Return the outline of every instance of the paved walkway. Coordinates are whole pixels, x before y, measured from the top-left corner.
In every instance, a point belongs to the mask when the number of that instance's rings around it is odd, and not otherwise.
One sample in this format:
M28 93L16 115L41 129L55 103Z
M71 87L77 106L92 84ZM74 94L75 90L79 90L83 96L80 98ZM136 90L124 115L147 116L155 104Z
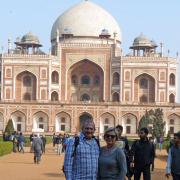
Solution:
M55 153L54 149L51 144L47 146L46 150L46 154L43 155L41 163L38 165L33 163L33 154L29 152L29 148L26 148L25 152L24 154L18 153L12 153L8 155L1 157L0 158L0 179L5 180L63 180L65 179L61 169L63 161L63 155L59 156ZM165 171L166 161L166 155L165 151L161 151L163 152L157 152L158 156L158 157L155 163L155 170L152 174L152 180L164 180L166 179L164 175Z

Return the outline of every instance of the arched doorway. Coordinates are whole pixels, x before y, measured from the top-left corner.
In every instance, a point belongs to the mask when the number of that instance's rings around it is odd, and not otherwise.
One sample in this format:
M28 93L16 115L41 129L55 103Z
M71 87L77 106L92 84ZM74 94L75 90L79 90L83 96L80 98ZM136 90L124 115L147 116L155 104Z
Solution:
M71 66L71 67L68 72L67 87L67 99L73 101L73 102L78 101L90 100L92 102L101 102L103 101L104 85L104 73L101 67L95 63L87 59L84 59ZM84 96L83 97L82 99L82 95L84 94L88 94Z
M140 75L135 78L134 83L134 100L135 102L144 103L154 103L155 101L155 79L151 76L145 73L144 73Z
M69 132L71 131L71 117L65 112L61 112L57 114L55 120L55 128L56 132L62 132L60 131Z
M24 132L26 131L26 127L25 129L26 125L26 116L24 115L25 114L19 111L17 111L13 113L12 112L11 117L15 131Z
M83 125L86 120L92 120L93 122L93 117L88 113L83 113L79 118L79 127L77 128L80 132L81 130Z
M22 71L24 72L19 73L16 78L16 100L21 101L19 100L27 101L36 100L37 80L35 75L30 72L26 71Z

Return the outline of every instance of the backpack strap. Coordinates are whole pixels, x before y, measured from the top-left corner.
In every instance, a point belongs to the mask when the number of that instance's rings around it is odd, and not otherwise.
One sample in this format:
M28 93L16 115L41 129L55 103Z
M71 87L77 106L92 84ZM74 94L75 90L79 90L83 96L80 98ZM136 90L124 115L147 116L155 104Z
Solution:
M98 140L95 136L94 138L100 150L100 143L99 138Z
M77 146L79 145L79 136L76 136L75 138L74 145L74 149L72 155L72 157L75 157L76 153Z
M79 136L76 136L75 138L74 145L74 149L72 155L72 157L75 157L76 153L77 145L78 147L79 143L80 139L79 141ZM93 137L95 140L100 150L100 144L99 139L98 139L94 137Z

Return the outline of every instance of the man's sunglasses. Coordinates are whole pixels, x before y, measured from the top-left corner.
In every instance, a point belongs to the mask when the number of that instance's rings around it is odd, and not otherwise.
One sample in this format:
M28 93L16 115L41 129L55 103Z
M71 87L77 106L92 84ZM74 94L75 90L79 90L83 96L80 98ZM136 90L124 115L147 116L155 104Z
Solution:
M116 138L116 135L105 135L105 138L112 138L112 139Z

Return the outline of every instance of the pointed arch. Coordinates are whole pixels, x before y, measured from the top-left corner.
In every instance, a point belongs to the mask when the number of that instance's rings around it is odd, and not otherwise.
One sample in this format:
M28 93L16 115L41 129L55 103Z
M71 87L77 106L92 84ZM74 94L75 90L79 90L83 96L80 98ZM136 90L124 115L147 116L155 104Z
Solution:
M58 113L55 118L55 131L58 132L64 131L65 132L71 132L71 116L67 113L63 111L59 113Z
M119 93L118 92L114 92L112 96L112 101L115 102L119 102L120 97L119 99Z
M175 96L172 92L169 96L169 103L175 103Z
M104 132L105 132L107 128L112 127L116 126L115 125L115 119L114 115L110 114L112 113L107 112L105 113L103 113L100 117L100 134L104 134Z
M154 77L146 73L144 73L139 75L135 78L134 83L134 100L135 102L146 103L154 103L155 101L155 81Z
M51 94L51 101L58 101L59 100L58 93L55 91L54 90Z
M11 113L11 117L15 131L24 132L26 131L26 127L25 129L26 125L26 116L23 112L19 111L16 111Z
M16 83L15 88L16 86L16 92L15 90L16 95L15 96L17 101L21 101L26 100L24 101L36 100L36 94L37 84L37 80L36 76L32 73L28 71L24 71L20 73L16 76Z
M120 76L118 72L115 72L113 75L113 85L119 85L120 81Z
M91 102L103 101L104 95L104 73L102 67L99 66L99 65L92 61L87 59L82 59L84 60L79 61L71 66L68 71L67 78L67 83L66 87L67 91L67 99L70 100L77 101L81 101L81 97L84 93L88 94L91 100ZM78 83L75 82L79 81L78 82Z
M40 112L36 112L33 116L33 128L36 132L36 129L38 132L38 129L42 129L43 131L48 132L49 126L49 119L48 115L44 112L42 111L38 111Z
M127 113L123 115L122 118L122 125L124 130L123 133L126 134L136 134L137 132L137 119L136 115L135 115L131 113Z
M169 76L169 85L171 86L175 86L175 76L172 72Z
M167 130L171 133L169 134L173 134L179 131L180 127L180 122L179 124L180 120L180 116L175 113L174 113L170 115L169 114L166 124L166 126Z
M51 76L51 80L53 84L58 84L59 82L59 73L57 71L53 71Z

